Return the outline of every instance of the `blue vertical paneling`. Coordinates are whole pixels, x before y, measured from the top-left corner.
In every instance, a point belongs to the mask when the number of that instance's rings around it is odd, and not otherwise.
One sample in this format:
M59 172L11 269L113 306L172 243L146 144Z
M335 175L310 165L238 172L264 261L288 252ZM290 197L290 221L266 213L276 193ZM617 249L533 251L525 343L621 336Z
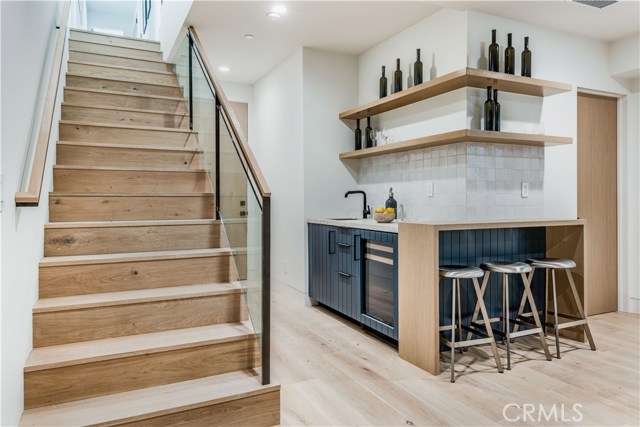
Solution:
M439 265L452 264L479 266L482 262L491 261L525 261L531 257L540 257L545 255L546 241L546 234L544 227L518 228L452 231L441 231L439 238ZM485 303L491 317L501 316L502 310L502 275L492 273L488 287L485 293ZM452 280L440 280L440 324L451 324L451 310ZM461 310L464 323L468 323L473 312L476 297L471 282L464 279L461 283ZM517 311L524 288L520 275L510 275L510 290L509 307L512 313ZM540 274L535 277L532 286L535 301L541 311L544 307L544 275ZM494 327L501 326L497 323Z

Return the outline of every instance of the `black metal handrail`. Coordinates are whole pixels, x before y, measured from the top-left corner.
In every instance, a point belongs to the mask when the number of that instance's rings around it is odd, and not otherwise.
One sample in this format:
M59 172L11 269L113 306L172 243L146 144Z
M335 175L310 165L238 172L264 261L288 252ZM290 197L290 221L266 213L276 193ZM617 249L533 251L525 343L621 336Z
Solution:
M220 124L223 119L231 134L231 140L250 186L262 211L261 262L262 277L261 302L261 336L262 340L261 353L262 384L270 384L270 215L270 200L271 194L257 163L239 127L238 121L226 98L219 82L214 74L194 28L190 27L187 33L189 45L188 64L189 94L189 128L193 130L193 68L196 60L203 72L215 101L215 179L214 185L216 198L220 197L220 186L221 182L220 171L221 167L220 146ZM220 209L220 203L216 205L216 218L221 220Z

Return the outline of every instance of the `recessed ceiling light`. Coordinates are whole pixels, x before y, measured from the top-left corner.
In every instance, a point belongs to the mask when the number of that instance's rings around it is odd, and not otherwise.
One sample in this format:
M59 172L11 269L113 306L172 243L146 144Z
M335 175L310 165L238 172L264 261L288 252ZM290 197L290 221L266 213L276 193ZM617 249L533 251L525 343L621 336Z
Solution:
M269 19L274 20L276 20L280 18L282 16L278 13L274 12L268 12L266 15Z
M256 37L252 34L245 34L243 37L248 40L251 40L255 38Z
M219 69L220 72L229 72L230 70L231 69L227 66L220 66Z
M277 5L272 8L272 12L279 14L283 14L287 12L287 10L285 6L281 5Z

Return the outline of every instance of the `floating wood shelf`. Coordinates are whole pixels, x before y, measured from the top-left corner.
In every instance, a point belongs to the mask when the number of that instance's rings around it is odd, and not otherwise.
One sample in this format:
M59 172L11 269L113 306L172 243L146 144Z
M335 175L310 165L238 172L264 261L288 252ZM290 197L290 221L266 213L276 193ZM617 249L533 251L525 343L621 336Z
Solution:
M572 144L573 139L569 137L503 132L463 129L419 138L360 150L342 153L340 155L341 160L365 158L446 145L464 142L497 143L503 144L535 146L539 147Z
M573 86L567 84L538 79L482 70L471 68L465 68L402 91L343 112L339 114L339 119L361 119L415 103L430 98L465 87L485 88L491 86L500 91L541 97L571 91Z

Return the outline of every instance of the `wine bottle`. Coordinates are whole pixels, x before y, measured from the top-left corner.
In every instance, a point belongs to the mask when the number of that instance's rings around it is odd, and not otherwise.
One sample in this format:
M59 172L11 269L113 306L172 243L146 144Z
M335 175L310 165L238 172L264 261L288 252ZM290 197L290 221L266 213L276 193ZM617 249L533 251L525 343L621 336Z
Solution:
M499 46L496 42L496 29L492 29L492 42L489 47L488 52L488 70L498 72L499 70Z
M360 119L357 119L357 125L355 131L355 150L359 150L362 149L362 133L360 127Z
M394 73L394 93L396 93L402 91L403 83L402 72L400 68L400 60L401 59L397 58L397 68L395 72Z
M385 208L393 208L394 212L394 219L397 219L397 201L394 199L393 194L393 188L390 188L389 193L389 198L386 200L385 204Z
M423 64L421 60L420 59L420 49L417 49L417 59L415 63L414 64L414 86L422 83L423 81Z
M487 99L484 104L484 119L485 127L484 125L486 131L490 131L494 130L494 117L495 105L492 99L492 87L488 85L487 90Z
M515 74L515 50L512 46L512 33L508 33L508 46L505 50L505 73L510 74Z
M367 117L367 126L365 129L365 138L366 144L365 148L372 148L373 146L373 140L371 136L372 130L371 124L370 121L370 117Z
M531 77L531 58L532 54L528 47L529 42L529 38L528 36L524 38L525 47L521 56L521 76Z
M498 89L494 89L493 92L494 111L493 120L494 123L493 130L498 131L500 131L500 105L498 101Z
M387 96L387 88L388 86L387 79L385 75L385 66L382 66L382 74L379 81L379 97L382 98Z

